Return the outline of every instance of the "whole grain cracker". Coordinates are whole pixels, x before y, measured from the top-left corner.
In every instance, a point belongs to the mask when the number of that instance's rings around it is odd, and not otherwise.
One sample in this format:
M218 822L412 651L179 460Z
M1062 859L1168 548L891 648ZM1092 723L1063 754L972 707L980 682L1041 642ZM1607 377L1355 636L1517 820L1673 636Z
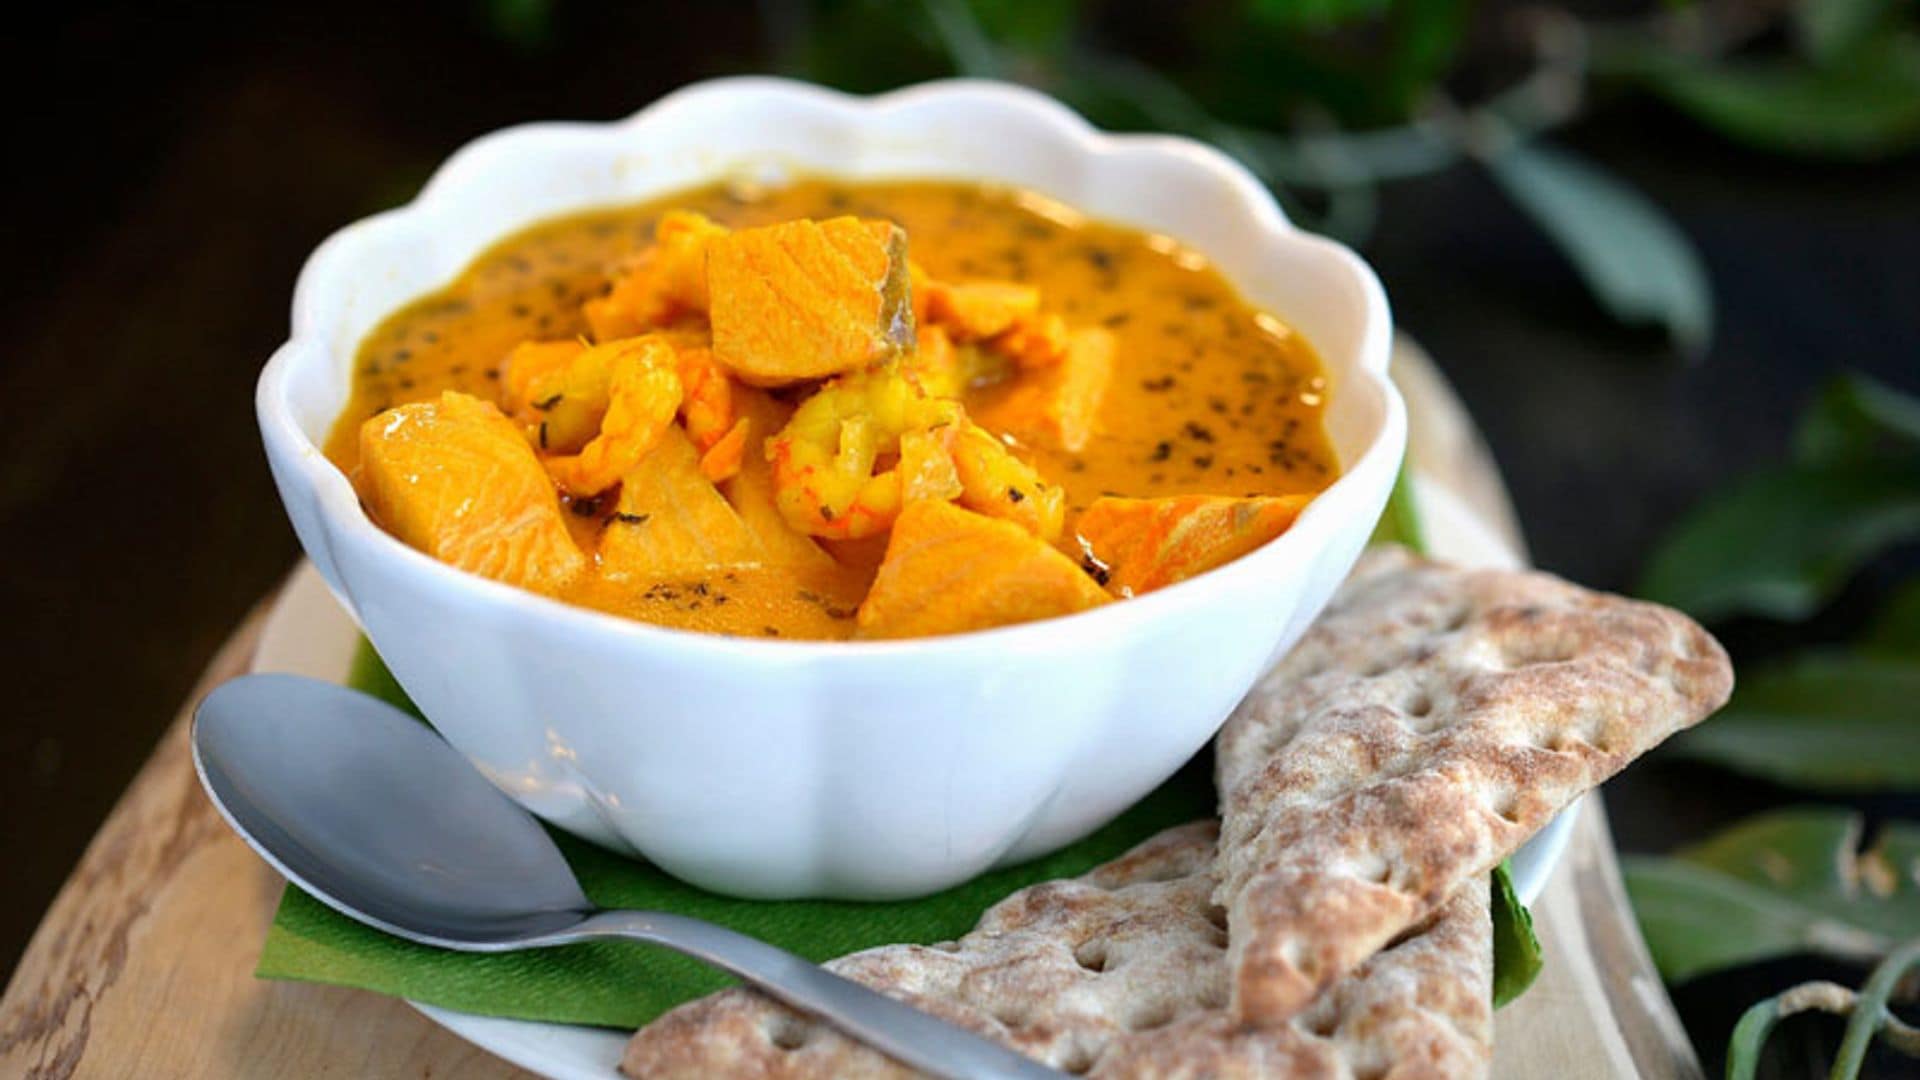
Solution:
M1000 1041L1065 1071L1100 1077L1459 1077L1484 1075L1491 1048L1491 933L1485 880L1473 883L1426 926L1383 951L1290 1024L1260 1030L1236 1026L1225 1014L1228 979L1222 914L1210 904L1216 827L1208 821L1169 830L1081 878L1043 883L1015 893L986 913L975 930L948 947L886 946L830 962L828 968ZM753 991L737 988L679 1007L635 1035L621 1065L633 1077L888 1078L915 1075L912 1070Z
M1282 1023L1397 935L1427 919L1461 884L1487 873L1563 807L1665 738L1712 713L1731 692L1731 668L1720 646L1693 621L1666 608L1588 591L1542 573L1450 568L1390 547L1367 555L1304 639L1234 713L1215 744L1223 823L1215 898L1228 912L1233 1017L1253 1026Z

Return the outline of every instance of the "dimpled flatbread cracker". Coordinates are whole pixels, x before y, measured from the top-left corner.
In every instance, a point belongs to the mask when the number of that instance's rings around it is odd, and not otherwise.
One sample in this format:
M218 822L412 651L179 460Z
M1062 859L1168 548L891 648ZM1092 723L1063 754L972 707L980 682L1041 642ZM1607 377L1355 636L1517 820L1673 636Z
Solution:
M738 379L756 386L779 386L857 370L892 356L915 341L907 273L905 232L889 222L840 217L824 221L798 220L736 232L708 241L706 269L714 358Z
M1252 1025L1281 1023L1397 935L1426 918L1462 883L1487 873L1562 808L1664 739L1724 704L1733 681L1721 646L1691 620L1666 608L1588 591L1542 573L1451 568L1389 548L1367 555L1299 645L1242 703L1216 741L1216 770L1224 817L1215 898L1228 912L1234 1017Z
M1382 952L1293 1023L1261 1030L1233 1026L1224 1011L1229 984L1219 912L1210 903L1216 827L1209 821L1170 829L1080 878L1043 883L1013 894L986 913L975 930L949 946L885 946L830 962L828 968L1002 1042L1052 1066L1100 1078L1197 1077L1465 1077L1485 1075L1491 1047L1491 933L1486 880L1475 882L1424 927ZM683 1006L638 1033L628 1046L621 1069L635 1078L752 1077L768 1080L915 1076L914 1071L753 991L735 988Z

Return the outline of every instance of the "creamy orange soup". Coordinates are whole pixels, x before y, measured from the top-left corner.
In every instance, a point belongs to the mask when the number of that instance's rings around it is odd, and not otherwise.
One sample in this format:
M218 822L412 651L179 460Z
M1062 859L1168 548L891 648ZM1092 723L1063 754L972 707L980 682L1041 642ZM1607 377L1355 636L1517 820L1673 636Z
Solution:
M609 291L611 268L652 241L656 220L669 209L693 210L734 229L811 218L855 217L896 223L905 230L910 258L933 279L1019 282L1037 287L1047 308L1073 327L1098 327L1112 334L1112 365L1091 436L1077 453L1034 439L1012 445L1012 452L1065 492L1065 527L1052 545L1100 577L1077 527L1086 508L1105 495L1144 499L1191 494L1243 496L1312 495L1334 480L1338 466L1321 426L1327 386L1312 346L1279 319L1252 306L1200 254L1169 238L1096 221L1047 198L1007 188L948 182L853 183L813 179L767 188L717 184L626 207L583 213L534 226L493 246L451 285L396 312L363 341L356 359L350 401L331 433L325 452L349 476L359 470L361 424L394 408L456 390L497 402L504 361L521 342L571 339L587 334L581 303ZM617 583L587 572L556 590L561 599L649 622L728 634L824 639L849 637L886 546L885 534L856 540L821 540L834 562L801 570L733 566L677 580ZM562 495L570 532L591 563L608 530L620 527L613 498ZM961 396L968 413L989 418L1015 381L969 387ZM767 391L775 408L790 409L811 388L794 385ZM760 453L769 431L754 431L748 454Z

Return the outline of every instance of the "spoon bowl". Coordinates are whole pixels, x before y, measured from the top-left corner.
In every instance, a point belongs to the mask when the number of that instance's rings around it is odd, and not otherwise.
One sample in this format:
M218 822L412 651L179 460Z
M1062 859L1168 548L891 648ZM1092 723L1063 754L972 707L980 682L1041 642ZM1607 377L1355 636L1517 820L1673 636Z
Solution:
M1063 1075L1013 1050L852 982L772 945L711 923L670 913L596 910L545 829L422 722L374 698L333 684L290 675L260 674L234 679L211 692L197 708L191 742L196 771L220 814L254 850L305 892L351 918L420 944L464 951L493 952L553 946L604 938L623 938L666 947L705 961L919 1069L947 1077L1057 1078Z
M474 946L577 926L594 909L545 829L421 722L372 696L297 676L267 674L236 679L211 692L196 713L193 743L196 768L216 806L250 846L291 881L339 911L401 936L465 941Z

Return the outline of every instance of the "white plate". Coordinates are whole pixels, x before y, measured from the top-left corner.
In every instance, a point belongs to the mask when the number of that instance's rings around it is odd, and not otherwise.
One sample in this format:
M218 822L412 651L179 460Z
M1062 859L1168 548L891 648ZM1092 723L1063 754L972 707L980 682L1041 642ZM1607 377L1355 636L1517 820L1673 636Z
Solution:
M522 1021L473 1015L413 1002L422 1013L463 1038L519 1066L555 1080L622 1080L617 1067L628 1033L601 1028ZM289 672L334 681L345 681L358 632L311 565L303 562L269 612L252 666L255 671ZM1436 485L1420 483L1417 496L1435 555L1462 564L1510 567L1521 565L1521 558L1457 498ZM1557 817L1517 852L1513 860L1515 885L1523 902L1534 902L1566 846L1579 802Z

